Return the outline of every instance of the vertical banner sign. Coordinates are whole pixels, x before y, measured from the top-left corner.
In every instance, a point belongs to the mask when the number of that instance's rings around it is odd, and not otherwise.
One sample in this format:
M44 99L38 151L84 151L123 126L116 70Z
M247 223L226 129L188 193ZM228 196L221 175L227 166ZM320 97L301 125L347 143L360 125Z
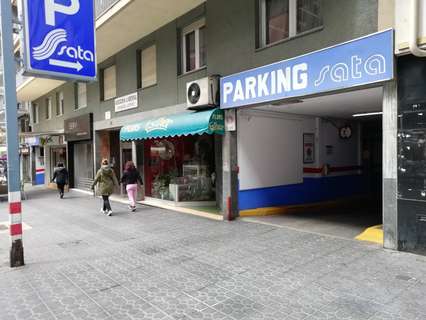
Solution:
M24 30L25 52L25 74L62 79L73 79L85 81L96 80L95 24L93 0L22 0L24 4Z

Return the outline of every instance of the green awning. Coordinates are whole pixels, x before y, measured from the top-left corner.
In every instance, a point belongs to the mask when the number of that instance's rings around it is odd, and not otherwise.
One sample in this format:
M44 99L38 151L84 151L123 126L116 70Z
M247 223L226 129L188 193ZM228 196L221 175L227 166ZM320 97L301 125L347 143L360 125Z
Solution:
M123 127L120 132L120 137L121 141L127 141L167 137L209 134L224 134L224 114L222 110L218 109L213 109L213 110L189 113L182 113L169 116L164 116L152 119L148 119L138 123L128 125Z

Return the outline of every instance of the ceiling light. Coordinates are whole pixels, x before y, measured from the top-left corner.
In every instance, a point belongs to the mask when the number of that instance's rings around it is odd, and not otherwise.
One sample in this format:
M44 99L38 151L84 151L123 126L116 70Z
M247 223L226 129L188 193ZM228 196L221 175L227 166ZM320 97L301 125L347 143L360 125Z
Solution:
M356 117L365 117L370 116L381 115L384 113L382 112L372 112L368 113L364 113L354 114L351 116Z

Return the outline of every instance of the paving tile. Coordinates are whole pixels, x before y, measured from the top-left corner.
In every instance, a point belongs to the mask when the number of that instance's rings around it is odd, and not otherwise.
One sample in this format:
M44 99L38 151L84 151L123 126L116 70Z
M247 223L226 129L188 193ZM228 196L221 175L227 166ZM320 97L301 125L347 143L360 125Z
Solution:
M250 223L239 220L229 224L216 222L153 208L142 208L134 215L128 214L124 205L113 203L117 215L110 219L97 213L99 202L77 193L67 194L72 198L59 202L55 193L41 191L25 203L27 223L34 227L26 233L25 242L27 266L12 271L7 265L9 238L0 238L0 279L0 319L38 319L42 320L59 319L92 320L171 319L276 320L330 319L349 320L426 320L426 310L424 303L426 288L426 257L385 250L358 242L327 237L284 228ZM7 220L6 204L0 203L0 220ZM63 210L52 213L52 208L59 205Z

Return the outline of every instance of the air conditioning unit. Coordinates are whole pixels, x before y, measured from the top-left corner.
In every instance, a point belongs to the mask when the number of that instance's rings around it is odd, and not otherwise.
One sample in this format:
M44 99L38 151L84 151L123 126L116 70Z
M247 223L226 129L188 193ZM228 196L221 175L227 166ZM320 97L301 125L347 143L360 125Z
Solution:
M219 103L219 76L211 76L204 78L198 80L187 83L187 89L186 93L187 97L187 106L189 110L200 110L209 109L218 105Z

